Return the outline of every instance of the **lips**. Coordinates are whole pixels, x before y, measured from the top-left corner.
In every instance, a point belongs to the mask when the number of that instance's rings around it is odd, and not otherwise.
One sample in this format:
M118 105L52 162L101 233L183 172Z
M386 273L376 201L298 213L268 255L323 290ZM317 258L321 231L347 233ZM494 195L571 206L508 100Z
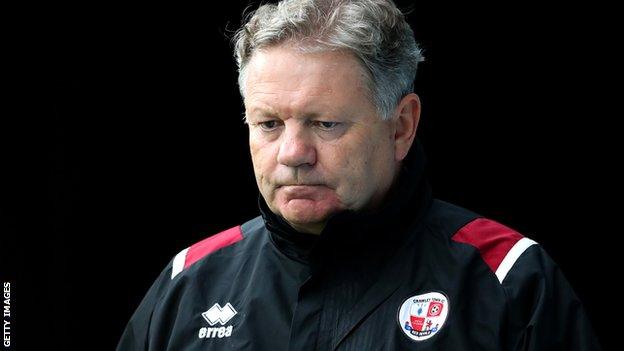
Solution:
M328 189L323 185L283 185L279 187L287 199L308 199L313 200L317 199L322 196L322 193Z

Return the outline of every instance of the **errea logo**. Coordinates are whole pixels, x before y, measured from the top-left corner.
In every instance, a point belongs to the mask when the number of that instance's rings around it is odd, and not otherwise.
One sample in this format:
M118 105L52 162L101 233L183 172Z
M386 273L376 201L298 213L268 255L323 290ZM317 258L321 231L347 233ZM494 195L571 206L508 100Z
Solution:
M218 323L222 326L220 327L213 327L209 328L203 327L199 330L199 338L222 338L231 336L233 327L232 326L224 327L225 324L235 316L237 312L229 302L222 308L217 302L208 310L202 313L202 317L208 322L211 327Z
M209 309L205 312L202 313L202 315L207 322L212 326L218 322L222 325L225 325L233 316L237 314L237 312L229 302L222 308L217 302Z

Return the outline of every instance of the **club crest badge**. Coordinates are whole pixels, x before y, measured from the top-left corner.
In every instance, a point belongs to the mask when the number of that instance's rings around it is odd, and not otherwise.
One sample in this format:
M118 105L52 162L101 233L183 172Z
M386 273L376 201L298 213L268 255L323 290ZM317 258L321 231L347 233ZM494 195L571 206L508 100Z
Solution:
M423 294L413 296L404 301L400 308L398 316L398 322L399 326L406 336L415 341L423 341L432 337L441 330L447 318L450 306L448 298L444 294L437 292L430 292Z

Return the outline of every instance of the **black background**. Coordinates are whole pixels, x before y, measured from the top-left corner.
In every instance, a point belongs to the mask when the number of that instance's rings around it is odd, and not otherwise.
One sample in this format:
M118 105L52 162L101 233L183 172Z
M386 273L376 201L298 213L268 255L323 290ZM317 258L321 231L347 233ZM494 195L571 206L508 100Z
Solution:
M10 19L5 46L6 108L0 129L3 153L1 279L12 281L13 347L20 350L113 350L125 324L158 273L176 253L198 240L257 216L257 193L251 165L231 46L228 38L240 24L245 2L226 5L118 7L109 6L30 8L4 13ZM605 346L615 328L604 320L611 317L617 297L612 289L616 228L608 222L617 220L616 208L606 204L615 194L610 182L610 167L615 162L596 77L603 63L598 49L601 38L586 8L524 3L449 4L399 1L400 7L411 11L408 16L427 59L422 65L415 85L424 105L419 134L429 158L429 175L436 197L464 206L516 229L539 242L559 264L583 302Z

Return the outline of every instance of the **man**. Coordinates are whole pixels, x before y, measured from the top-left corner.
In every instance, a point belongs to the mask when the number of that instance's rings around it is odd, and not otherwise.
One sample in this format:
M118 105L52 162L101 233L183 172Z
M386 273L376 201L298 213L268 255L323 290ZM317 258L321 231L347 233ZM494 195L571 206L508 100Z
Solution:
M505 226L448 203L433 199L424 176L424 155L415 137L420 115L420 102L412 87L421 53L401 12L389 0L363 0L341 1L287 0L275 5L262 5L237 34L235 52L239 68L239 86L244 100L252 159L258 188L261 216L196 243L177 254L154 283L127 326L117 350L593 350L599 348L581 306L559 269L536 243Z

